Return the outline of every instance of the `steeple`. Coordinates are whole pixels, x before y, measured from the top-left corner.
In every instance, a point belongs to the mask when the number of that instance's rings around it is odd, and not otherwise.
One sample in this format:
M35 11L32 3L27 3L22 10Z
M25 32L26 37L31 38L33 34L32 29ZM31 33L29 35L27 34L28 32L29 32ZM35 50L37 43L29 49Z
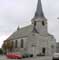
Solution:
M43 10L42 9L41 0L38 0L37 9L35 15L35 17L44 17Z
M35 33L42 34L46 34L47 32L47 21L43 13L41 2L41 0L38 0L38 2L36 12L34 18L32 20L33 30L31 30Z

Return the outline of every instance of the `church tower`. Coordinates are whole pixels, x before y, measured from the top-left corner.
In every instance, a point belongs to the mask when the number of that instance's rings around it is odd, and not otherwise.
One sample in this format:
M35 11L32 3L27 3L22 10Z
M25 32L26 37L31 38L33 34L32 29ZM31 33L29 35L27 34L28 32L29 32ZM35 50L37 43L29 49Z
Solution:
M47 34L47 21L43 13L41 2L41 0L38 0L38 3L36 12L34 18L32 20L33 28L33 32L39 33L39 34L43 35Z

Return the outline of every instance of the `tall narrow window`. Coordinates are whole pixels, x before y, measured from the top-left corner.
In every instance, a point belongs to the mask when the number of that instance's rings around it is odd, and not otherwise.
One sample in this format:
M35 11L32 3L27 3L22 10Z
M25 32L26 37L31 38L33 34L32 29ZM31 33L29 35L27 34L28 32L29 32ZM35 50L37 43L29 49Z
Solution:
M23 48L23 47L24 42L22 38L21 40L21 48Z
M14 43L15 42L11 41L12 49L14 44Z
M43 20L42 23L43 27L45 24Z
M45 48L42 48L42 53L46 54L45 53Z
M17 48L17 45L18 43L16 39L15 44L15 48Z

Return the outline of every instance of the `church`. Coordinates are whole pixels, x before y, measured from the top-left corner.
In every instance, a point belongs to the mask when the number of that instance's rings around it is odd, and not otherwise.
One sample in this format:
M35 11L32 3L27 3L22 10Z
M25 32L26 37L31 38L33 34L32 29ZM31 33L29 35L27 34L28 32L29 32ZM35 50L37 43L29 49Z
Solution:
M13 48L12 49L13 51L18 49L18 50L22 49L28 51L28 52L34 54L32 55L43 54L46 56L51 56L55 53L56 49L56 40L53 35L52 35L48 33L48 29L47 26L48 28L47 23L48 25L47 20L45 17L43 13L42 7L41 0L38 0L37 8L34 16L32 20L31 19L31 24L25 27L21 28L18 27L16 31L9 37L8 36L8 40L7 38L4 43L8 44L7 43L7 41L13 42Z

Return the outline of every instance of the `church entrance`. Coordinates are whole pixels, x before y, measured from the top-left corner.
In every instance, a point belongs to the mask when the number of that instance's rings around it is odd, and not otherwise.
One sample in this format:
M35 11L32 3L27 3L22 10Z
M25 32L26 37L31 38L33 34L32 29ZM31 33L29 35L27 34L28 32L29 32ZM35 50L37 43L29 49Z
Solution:
M45 54L46 49L44 48L42 48L42 52L44 56Z

